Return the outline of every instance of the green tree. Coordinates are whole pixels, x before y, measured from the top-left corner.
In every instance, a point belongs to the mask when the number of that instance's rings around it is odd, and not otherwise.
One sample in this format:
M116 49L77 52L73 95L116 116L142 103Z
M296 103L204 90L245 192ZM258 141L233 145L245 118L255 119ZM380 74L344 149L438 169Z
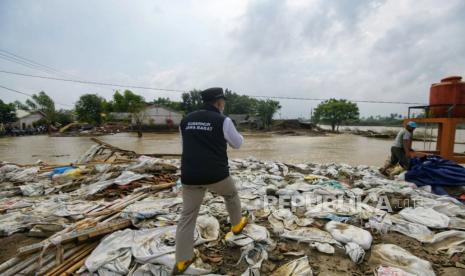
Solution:
M55 117L55 105L53 100L43 91L42 91L37 94L33 94L31 98L26 100L26 105L28 106L28 110L31 111L38 111L42 112L45 116L45 120L47 124L52 124L55 120L54 115Z
M188 113L192 112L199 109L203 106L203 102L201 97L200 90L195 90L195 89L187 93L183 93L182 96L182 106L185 112Z
M343 123L345 123L358 120L359 116L359 109L356 104L351 102L344 99L336 100L338 99L329 99L319 104L317 108L315 109L312 120L316 123L329 123L331 126L333 132Z
M161 106L167 107L173 109L177 111L184 111L183 106L183 102L171 101L169 98L159 97L152 102L155 104Z
M227 99L227 105L226 103L224 114L256 114L257 112L258 100L245 95L240 95L227 89L225 91L225 95Z
M131 113L141 111L139 110L145 106L145 101L143 97L139 95L135 94L131 91L129 90L125 90L122 95L119 91L114 92L113 99L111 102L111 110L114 112L127 112ZM109 107L105 108L109 110Z
M15 102L14 100L14 104L16 108L17 109L27 111L31 110L30 109L29 106L25 104L20 102L21 101L16 100Z
M271 126L273 116L281 107L279 102L277 101L266 99L268 100L262 100L258 101L257 110L259 116L262 120L264 124L265 127L268 128Z
M103 107L104 103L104 99L99 96L95 94L86 94L81 96L77 103L75 105L75 110L78 120L83 122L94 123L98 125L102 123L102 114L104 110Z
M7 124L15 122L17 120L16 113L16 108L14 103L8 103L10 104L4 103L0 98L0 123L5 124Z
M68 110L61 109L57 111L55 115L55 122L61 125L62 126L64 126L70 123L74 122L74 115L72 111Z

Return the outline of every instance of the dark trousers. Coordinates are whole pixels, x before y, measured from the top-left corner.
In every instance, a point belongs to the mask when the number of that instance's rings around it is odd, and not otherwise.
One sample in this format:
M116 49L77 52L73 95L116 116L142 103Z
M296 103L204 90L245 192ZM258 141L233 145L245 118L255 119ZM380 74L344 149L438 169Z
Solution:
M408 170L410 161L410 159L406 154L403 148L396 147L392 146L394 147L391 147L391 158L390 163L391 165L395 165L400 164L404 169Z

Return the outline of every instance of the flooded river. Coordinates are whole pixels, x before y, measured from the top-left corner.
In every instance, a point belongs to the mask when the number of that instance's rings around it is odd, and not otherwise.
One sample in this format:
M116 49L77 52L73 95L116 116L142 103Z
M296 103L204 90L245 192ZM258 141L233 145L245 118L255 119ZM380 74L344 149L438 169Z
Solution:
M240 150L229 150L229 156L233 158L242 158L252 156L265 160L277 160L285 162L302 162L306 161L319 162L340 162L355 165L361 164L372 165L382 165L389 152L392 141L381 139L367 138L350 134L332 135L320 137L269 135L245 134L245 143ZM32 163L40 159L53 164L65 164L73 161L90 147L94 143L87 137L51 137L43 135L39 136L7 137L0 138L0 160L24 164ZM100 136L99 138L118 147L142 153L181 153L178 133L164 134L146 133L140 140L135 133L122 133L117 135ZM423 142L416 142L415 147L420 150L424 146ZM464 145L457 145L462 152L465 150Z

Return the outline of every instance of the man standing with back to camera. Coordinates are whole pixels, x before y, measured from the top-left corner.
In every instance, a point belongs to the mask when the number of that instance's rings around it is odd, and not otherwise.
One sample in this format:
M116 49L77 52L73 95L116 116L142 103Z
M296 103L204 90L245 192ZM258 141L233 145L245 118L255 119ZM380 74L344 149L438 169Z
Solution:
M231 231L235 234L240 234L247 223L246 217L241 217L241 203L234 182L229 173L227 150L227 143L233 148L237 149L243 144L243 138L237 131L231 119L223 115L226 99L222 88L210 88L200 92L204 105L200 110L190 113L181 121L180 130L182 141L181 179L182 185L183 209L177 225L176 238L176 263L173 271L174 275L182 274L195 261L194 248L194 232L197 218L206 189L224 197L231 224Z

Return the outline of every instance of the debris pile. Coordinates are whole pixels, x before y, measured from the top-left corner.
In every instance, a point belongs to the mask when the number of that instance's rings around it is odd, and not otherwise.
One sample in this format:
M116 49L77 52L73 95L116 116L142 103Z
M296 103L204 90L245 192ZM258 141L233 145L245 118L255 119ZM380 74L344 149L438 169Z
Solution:
M246 158L230 160L231 173L236 181L244 213L250 221L241 235L233 235L229 230L228 216L222 198L208 191L201 207L195 231L196 261L185 273L193 275L211 274L222 275L444 275L463 274L465 263L465 206L451 197L436 195L403 181L386 179L374 167L337 164L288 164ZM21 233L43 238L43 241L18 248L16 255L0 264L0 275L36 274L41 275L81 274L86 275L169 275L174 264L175 232L182 204L179 176L180 159L168 159L158 156L140 155L96 140L96 144L74 163L67 166L48 165L41 163L25 166L4 163L0 164L0 235L5 236Z

